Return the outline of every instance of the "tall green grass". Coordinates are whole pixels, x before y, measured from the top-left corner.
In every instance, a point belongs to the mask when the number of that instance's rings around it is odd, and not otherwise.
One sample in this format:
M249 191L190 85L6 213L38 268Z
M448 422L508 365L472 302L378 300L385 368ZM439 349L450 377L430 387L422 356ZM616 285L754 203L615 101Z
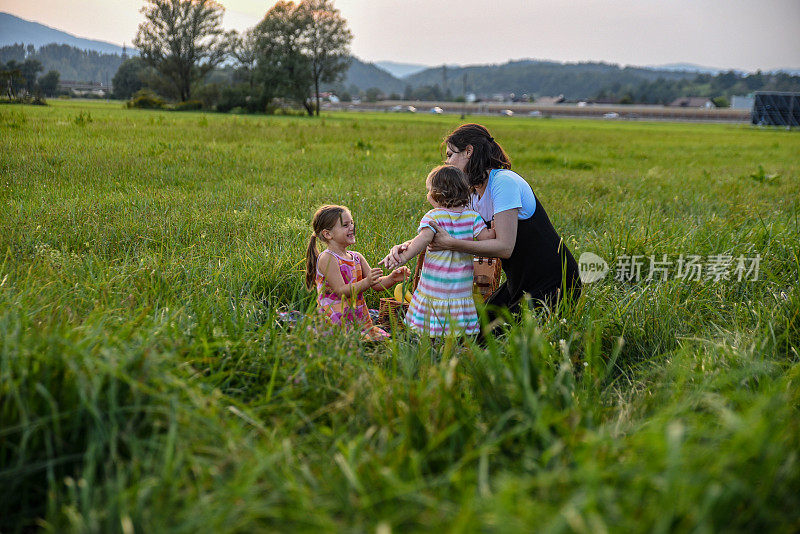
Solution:
M529 180L574 254L594 251L613 265L624 254L762 255L759 281L628 283L608 278L586 287L581 299L553 315L526 313L486 346L451 341L431 346L398 332L390 343L369 346L345 334L320 336L279 323L277 311L310 308L314 300L302 287L303 256L312 213L320 203L348 204L358 224L357 248L373 263L393 244L410 237L424 208L424 175L441 160L439 142L458 123L455 117L333 113L319 120L137 111L100 103L60 102L50 107L0 110L0 530L101 531L105 532L303 530L599 531L797 531L800 505L799 215L800 138L795 133L736 126L481 118L513 157L514 168Z

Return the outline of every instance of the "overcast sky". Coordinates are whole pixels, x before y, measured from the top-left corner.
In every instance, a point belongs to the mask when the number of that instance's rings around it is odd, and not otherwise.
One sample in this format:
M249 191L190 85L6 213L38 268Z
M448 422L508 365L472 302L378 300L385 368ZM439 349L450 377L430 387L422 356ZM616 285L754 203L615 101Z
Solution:
M337 0L336 4L354 32L353 54L368 61L388 60L429 65L450 64L502 63L510 59L532 58L565 61L599 60L630 65L655 65L684 62L713 67L750 70L783 68L800 69L800 0L570 0L552 1L530 0ZM0 10L83 37L130 45L141 19L142 0L0 0ZM257 23L275 1L223 0L226 11L224 25L240 31Z

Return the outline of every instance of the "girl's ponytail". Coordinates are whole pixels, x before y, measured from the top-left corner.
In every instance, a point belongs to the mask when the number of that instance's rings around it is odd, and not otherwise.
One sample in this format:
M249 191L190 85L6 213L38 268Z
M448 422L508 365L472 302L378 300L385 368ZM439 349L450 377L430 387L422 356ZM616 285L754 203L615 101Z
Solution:
M307 250L305 283L308 290L313 288L315 284L317 265L319 254L316 243L317 239L316 234L312 233L308 243Z
M348 210L345 206L331 205L324 205L317 210L312 219L312 226L313 230L307 246L307 257L305 282L307 289L312 289L315 285L319 252L317 248L317 239L327 243L322 233L325 230L329 230L333 229L337 222L341 222L343 213Z

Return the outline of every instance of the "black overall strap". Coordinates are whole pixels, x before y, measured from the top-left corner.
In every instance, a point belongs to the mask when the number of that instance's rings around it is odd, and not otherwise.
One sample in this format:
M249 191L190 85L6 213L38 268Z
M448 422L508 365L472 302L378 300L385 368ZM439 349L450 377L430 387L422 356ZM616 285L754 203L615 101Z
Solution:
M526 292L535 303L549 305L554 304L564 290L570 290L575 294L580 291L580 284L578 265L571 253L554 228L543 206L537 196L534 214L529 219L519 220L515 245L510 258L502 260L502 267L508 278L487 301L488 304L515 309Z

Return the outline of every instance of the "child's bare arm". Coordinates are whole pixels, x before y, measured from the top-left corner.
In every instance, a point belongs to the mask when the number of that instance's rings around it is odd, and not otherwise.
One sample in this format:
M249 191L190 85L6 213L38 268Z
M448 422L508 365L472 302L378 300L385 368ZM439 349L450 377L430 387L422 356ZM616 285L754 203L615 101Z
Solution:
M395 262L390 253L380 263L384 265L388 268L391 268L403 265L423 251L432 241L435 234L433 230L429 228L423 228L415 238L410 241L406 250L399 254L400 262Z
M372 284L371 288L375 290L383 290L391 288L398 283L402 282L409 273L409 269L404 267L405 268L396 269L386 276L381 276L376 279L375 283ZM359 253L355 253L361 263L363 272L374 271L369 265L365 257Z
M379 278L377 282L371 288L375 290L383 290L388 289L403 281L410 275L410 271L408 267L404 266L393 270L389 275Z
M476 236L476 240L480 241L484 240L495 239L496 237L496 233L494 229L489 228L485 228Z
M318 262L318 267L333 292L340 296L353 296L364 291L373 285L381 273L379 268L367 270L363 279L357 282L345 283L340 272L338 263L328 254L324 253L320 255Z

